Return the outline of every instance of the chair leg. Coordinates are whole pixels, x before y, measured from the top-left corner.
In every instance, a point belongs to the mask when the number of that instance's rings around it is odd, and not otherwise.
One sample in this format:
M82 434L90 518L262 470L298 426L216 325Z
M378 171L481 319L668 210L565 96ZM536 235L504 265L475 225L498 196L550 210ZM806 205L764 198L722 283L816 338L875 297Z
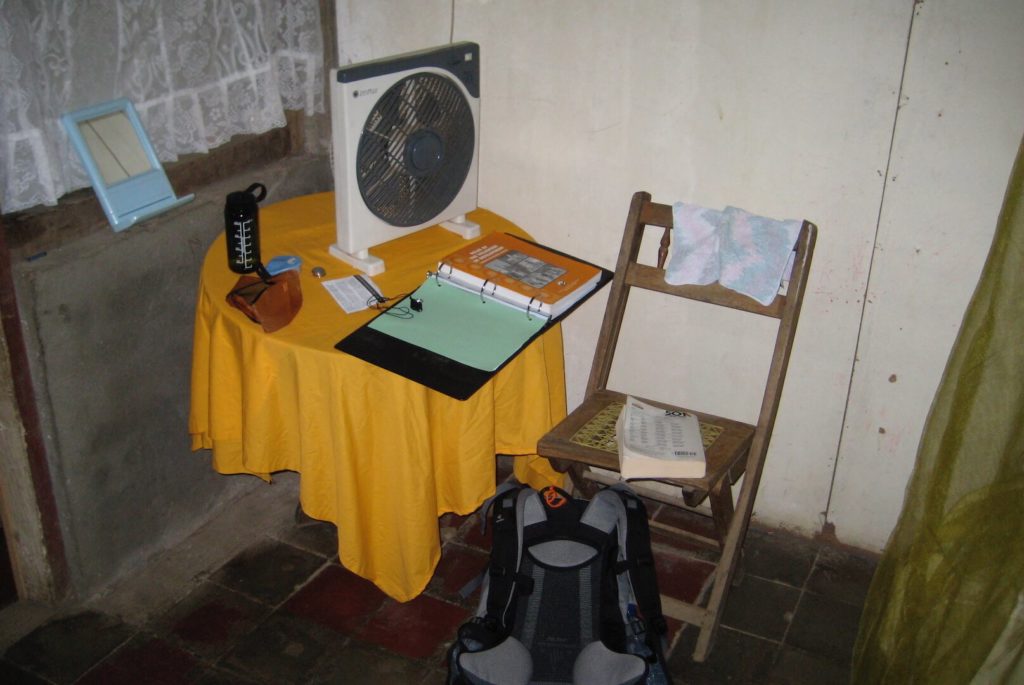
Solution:
M585 474L587 467L578 463L573 463L567 471L569 475L576 495L588 500L593 498L601 487L594 481L586 478Z
M708 496L719 545L723 547L734 512L731 489L726 476L718 484L709 491Z
M693 656L695 662L704 662L714 643L728 591L728 587L719 587L720 583L725 583L730 586L738 583L742 576L742 547L739 532L732 528L741 527L743 522L735 517L731 488L727 478L723 478L708 494L709 501L721 549L721 555L715 571L715 578L707 608L707 617L701 626Z
M753 502L756 492L763 460L763 451L760 462L748 465L736 507L736 515L732 515L725 538L721 556L715 571L715 578L693 656L694 660L700 662L705 660L710 650L720 622L725 600L732 582L733 576L738 567L747 526L753 509ZM719 491L717 496L721 497L728 492L728 485Z
M731 488L727 477L722 479L708 494L709 501L720 547L724 551L726 538L734 515L734 508ZM743 577L743 552L740 548L737 552L736 568L731 582L735 586L741 584Z

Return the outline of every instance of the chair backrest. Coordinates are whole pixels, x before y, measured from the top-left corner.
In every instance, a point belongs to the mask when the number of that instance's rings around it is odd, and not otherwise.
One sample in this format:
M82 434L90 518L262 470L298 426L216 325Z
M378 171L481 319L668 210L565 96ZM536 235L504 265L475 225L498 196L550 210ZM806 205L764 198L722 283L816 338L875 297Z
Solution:
M673 206L651 202L651 194L641 191L634 194L627 217L614 277L598 341L587 389L587 395L606 388L630 290L635 287L774 318L779 320L775 344L750 456L763 455L773 428L807 281L817 230L814 224L804 221L795 244L795 257L786 293L780 294L768 305L762 305L753 299L715 283L707 285L672 285L666 282L664 266L670 244L673 221ZM646 229L663 228L656 265L641 264L638 260L641 245Z

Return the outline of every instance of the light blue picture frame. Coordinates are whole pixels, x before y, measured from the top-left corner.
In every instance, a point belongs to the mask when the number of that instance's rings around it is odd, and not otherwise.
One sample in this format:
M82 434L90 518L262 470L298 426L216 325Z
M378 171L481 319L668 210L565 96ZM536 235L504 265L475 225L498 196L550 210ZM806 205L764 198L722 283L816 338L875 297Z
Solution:
M194 194L177 197L130 100L122 98L73 111L62 115L61 120L71 142L86 168L99 201L114 231L121 231L145 219L180 206L194 199Z

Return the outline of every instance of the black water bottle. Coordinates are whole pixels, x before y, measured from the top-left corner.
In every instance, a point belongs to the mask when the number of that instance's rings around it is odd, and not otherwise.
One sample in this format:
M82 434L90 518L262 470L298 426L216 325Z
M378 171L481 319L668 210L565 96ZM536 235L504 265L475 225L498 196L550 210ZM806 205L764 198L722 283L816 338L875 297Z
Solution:
M227 247L228 265L232 272L243 274L256 272L263 276L265 271L260 258L259 235L259 219L258 204L266 195L266 187L260 183L254 183L244 191L231 192L227 195L224 212Z

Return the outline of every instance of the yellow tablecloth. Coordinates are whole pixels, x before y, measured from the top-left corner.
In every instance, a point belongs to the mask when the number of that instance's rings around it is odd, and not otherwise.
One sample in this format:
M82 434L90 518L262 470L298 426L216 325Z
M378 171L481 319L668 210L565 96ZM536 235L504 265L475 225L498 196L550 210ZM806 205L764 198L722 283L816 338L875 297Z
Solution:
M327 270L326 280L357 273L326 252L335 239L332 192L298 198L263 207L260 214L261 252L265 261L277 254L300 256L303 308L289 326L269 335L224 300L238 276L228 270L224 235L209 248L201 274L195 324L189 429L194 450L211 448L214 468L222 474L253 474L268 480L274 471L299 471L301 504L306 514L338 525L340 562L401 602L422 592L440 557L438 515L448 512L470 513L495 490L495 454L524 455L514 461L516 477L536 487L562 481L545 460L535 455L537 439L566 415L562 338L558 326L541 336L470 399L461 402L333 349L336 342L372 318L374 311L345 314L310 271L317 264ZM414 290L441 258L465 243L459 236L434 226L374 248L388 269L374 279L388 297ZM490 211L478 210L469 215L485 232L502 231L529 237L520 228Z

